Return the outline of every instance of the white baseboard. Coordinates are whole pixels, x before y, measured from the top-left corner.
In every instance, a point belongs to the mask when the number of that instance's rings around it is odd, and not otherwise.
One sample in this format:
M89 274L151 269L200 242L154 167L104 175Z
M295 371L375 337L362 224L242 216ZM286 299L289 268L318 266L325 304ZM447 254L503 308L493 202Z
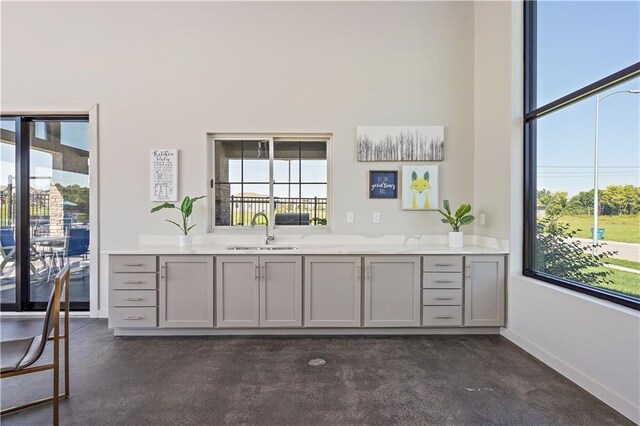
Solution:
M572 366L534 343L506 328L501 328L501 335L509 340L536 358L555 370L628 418L637 424L640 424L640 407L609 389L586 374L576 369Z
M96 318L108 318L108 310L106 309L99 309L101 310L97 310L97 313Z
M269 329L265 328L228 329L224 328L143 328L139 329L133 328L114 328L114 336L312 336L355 336L360 335L364 336L411 335L485 335L490 334L497 335L501 331L496 327L459 328L450 327L446 328L273 328Z

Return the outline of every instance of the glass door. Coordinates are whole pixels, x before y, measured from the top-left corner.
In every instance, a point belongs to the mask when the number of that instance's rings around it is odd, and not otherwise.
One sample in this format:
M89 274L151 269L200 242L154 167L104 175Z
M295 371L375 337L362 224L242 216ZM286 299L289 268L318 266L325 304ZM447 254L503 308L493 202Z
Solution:
M66 265L71 266L70 302L73 310L89 310L90 243L89 216L89 162L90 156L88 118L84 117L18 117L13 119L18 130L14 132L15 164L18 170L16 181L17 191L14 213L17 217L12 226L3 227L3 233L7 234L7 239L14 239L18 248L13 259L6 264L13 263L13 294L9 289L9 277L2 287L2 310L44 310L57 272ZM7 202L3 202L0 212L4 210Z
M16 267L16 244L15 237L16 215L16 145L15 141L16 131L16 121L12 118L1 118L0 123L0 302L3 310L16 311L18 306L16 286L17 282Z

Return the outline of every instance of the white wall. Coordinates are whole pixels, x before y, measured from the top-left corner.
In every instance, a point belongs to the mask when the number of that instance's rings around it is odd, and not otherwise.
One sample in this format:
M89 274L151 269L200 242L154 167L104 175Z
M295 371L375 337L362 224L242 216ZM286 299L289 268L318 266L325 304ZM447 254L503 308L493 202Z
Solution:
M504 19L504 15L510 11L505 2L488 2L475 7L474 26L474 196L474 211L477 219L474 223L475 234L505 239L509 239L509 222L510 200L506 195L510 189L510 175L511 105L509 101L512 95L510 86L511 76L511 28L507 26L494 26L495 21ZM479 216L484 213L486 220L484 225L480 224Z
M640 319L638 312L571 291L522 276L522 123L522 7L520 3L498 2L478 2L475 6L475 151L475 201L480 210L487 211L487 227L476 226L476 233L500 236L510 235L510 272L508 277L507 326L502 334L634 421L640 423Z
M473 200L473 4L469 3L163 3L67 3L4 3L2 13L2 104L98 103L100 107L100 185L101 249L113 249L135 245L139 234L167 234L175 232L160 216L149 216L148 157L150 147L180 148L180 195L207 193L206 132L264 131L327 132L334 133L334 232L372 235L395 233L447 233L436 212L401 212L399 200L368 200L368 169L399 169L399 164L359 163L355 162L355 130L357 125L381 125L442 124L446 126L446 160L441 165L441 195L457 203ZM201 203L196 211L197 233L206 232L206 207ZM372 224L371 211L381 211L381 225ZM346 211L355 211L356 224L346 224Z

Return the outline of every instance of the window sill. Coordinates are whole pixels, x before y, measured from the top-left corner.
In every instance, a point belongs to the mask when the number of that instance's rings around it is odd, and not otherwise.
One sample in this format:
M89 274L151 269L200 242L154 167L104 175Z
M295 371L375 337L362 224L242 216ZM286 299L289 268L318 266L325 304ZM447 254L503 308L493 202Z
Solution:
M531 278L555 285L600 299L636 310L640 310L640 300L633 297L615 293L594 287L567 280L564 280L538 272L524 269L523 276Z

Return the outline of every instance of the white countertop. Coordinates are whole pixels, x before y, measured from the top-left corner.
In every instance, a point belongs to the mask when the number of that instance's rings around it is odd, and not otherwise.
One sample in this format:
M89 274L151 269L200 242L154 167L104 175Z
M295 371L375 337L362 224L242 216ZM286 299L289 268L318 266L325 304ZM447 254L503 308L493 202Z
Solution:
M239 255L247 254L276 255L462 255L485 254L509 254L505 249L493 248L471 245L460 248L452 248L445 245L382 245L366 244L362 245L299 245L296 249L278 250L229 250L228 246L194 245L189 248L162 245L156 246L141 246L129 249L111 250L106 250L102 253L115 255L119 254L138 255Z
M241 255L247 254L278 255L445 255L508 254L508 242L491 238L475 236L465 236L465 246L461 248L452 248L447 245L446 236L387 236L372 238L367 238L356 236L340 236L313 238L288 236L278 239L270 246L279 247L296 247L295 249L277 250L228 250L230 246L264 246L263 238L223 237L200 236L195 238L192 247L186 248L179 247L177 241L172 238L166 239L155 237L140 237L141 244L136 247L119 249L103 250L102 254L121 255Z

